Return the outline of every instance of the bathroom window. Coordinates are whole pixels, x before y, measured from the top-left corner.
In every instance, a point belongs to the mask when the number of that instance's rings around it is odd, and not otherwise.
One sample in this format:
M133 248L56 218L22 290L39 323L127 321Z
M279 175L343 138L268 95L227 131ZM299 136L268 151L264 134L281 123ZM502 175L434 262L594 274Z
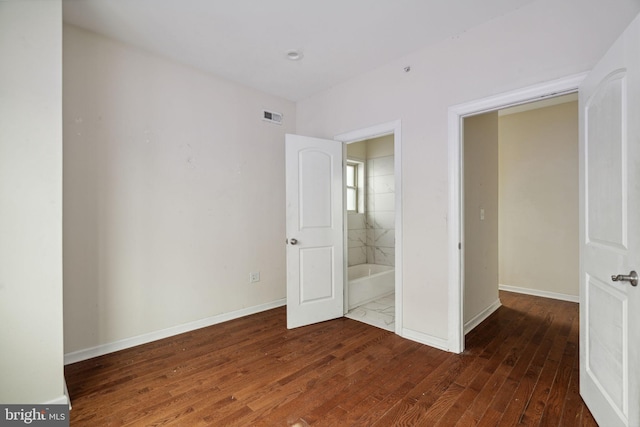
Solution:
M348 212L364 213L364 163L359 161L351 160L347 160L346 171L346 206Z

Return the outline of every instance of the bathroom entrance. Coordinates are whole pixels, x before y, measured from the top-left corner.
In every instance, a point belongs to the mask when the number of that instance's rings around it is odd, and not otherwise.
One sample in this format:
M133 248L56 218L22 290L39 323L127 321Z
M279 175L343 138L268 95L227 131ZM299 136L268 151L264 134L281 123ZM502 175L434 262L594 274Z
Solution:
M347 317L395 332L395 184L394 161L394 134L346 144L345 182L347 227L347 284Z
M400 120L336 136L335 140L344 141L345 177L345 252L345 317L367 323L402 335L402 219L401 130Z

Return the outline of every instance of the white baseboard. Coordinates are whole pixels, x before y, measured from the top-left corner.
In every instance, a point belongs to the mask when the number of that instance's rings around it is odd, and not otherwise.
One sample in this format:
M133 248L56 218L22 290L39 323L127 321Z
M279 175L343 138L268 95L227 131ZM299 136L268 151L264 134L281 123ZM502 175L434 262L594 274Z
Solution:
M235 319L286 305L286 299L281 299L272 302L210 317L180 325L117 341L100 345L93 347L68 353L64 355L64 364L66 365L132 347L187 332L221 323Z
M410 340L442 350L446 351L450 351L449 346L448 340L433 336L409 329L403 327L402 332L402 337Z
M66 381L66 378L64 381L64 393L67 398L68 402L69 410L73 409L72 408L72 404L70 395L68 389Z
M42 404L47 405L59 405L57 404L66 405L70 405L70 402L66 393L56 398L42 403ZM66 383L65 385L65 393L66 391Z
M464 333L465 335L475 328L477 326L486 319L493 313L502 305L499 299L498 299L474 317L464 324Z
M69 409L71 409L71 403L67 386L66 381L63 377L63 395L59 396L56 398L44 402L41 404L48 405L69 405Z
M506 285L500 284L498 289L511 292L524 294L554 299L572 302L579 303L580 300L578 296L571 295L553 292L527 288Z

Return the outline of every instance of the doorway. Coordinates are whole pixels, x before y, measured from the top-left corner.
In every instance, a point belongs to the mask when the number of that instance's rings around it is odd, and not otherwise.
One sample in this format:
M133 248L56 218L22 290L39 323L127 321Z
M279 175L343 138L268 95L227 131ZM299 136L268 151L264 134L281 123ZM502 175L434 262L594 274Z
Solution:
M395 331L395 194L394 151L394 134L346 144L345 189L346 194L347 238L347 281L345 281L347 310L346 317L366 323L386 330Z
M452 107L449 110L449 176L450 180L449 199L449 209L450 215L448 224L449 232L449 331L448 342L450 351L461 353L464 349L464 291L465 263L463 245L465 245L464 230L464 208L463 181L464 177L463 142L463 118L550 98L570 93L576 92L580 83L584 79L585 73L553 81L525 88Z
M345 260L344 265L354 267L351 274L352 278L358 269L362 270L360 275L366 278L350 288L349 281L349 268L345 267L345 284L344 313L348 317L381 327L402 336L402 184L401 161L401 121L395 121L339 135L333 138L344 143L345 175L345 184L357 182L358 173L368 184L364 182L360 189L345 188L346 207L349 203L349 198L355 199L355 204L351 203L351 209L345 209L345 229L344 236ZM362 292L364 286L382 286L383 301L376 304L377 298L368 298L369 291ZM358 311L362 316L358 316L354 309L369 303L379 311L378 316L372 315ZM393 321L389 322L389 311L393 311ZM351 180L346 173L353 173L356 171ZM389 290L389 275L392 280L392 286ZM376 183L380 190L378 195L375 190ZM377 284L371 281L382 281Z
M464 330L466 334L501 306L497 289L575 302L579 301L578 220L578 115L577 94L573 93L530 103L464 118L463 169L464 239Z

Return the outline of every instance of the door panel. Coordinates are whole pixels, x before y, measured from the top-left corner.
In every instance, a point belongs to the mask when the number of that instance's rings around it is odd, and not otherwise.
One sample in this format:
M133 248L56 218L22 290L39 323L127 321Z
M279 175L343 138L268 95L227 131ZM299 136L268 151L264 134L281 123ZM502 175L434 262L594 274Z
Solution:
M326 247L300 248L300 280L305 286L301 288L300 303L303 304L316 302L325 299L333 298L335 285L334 281L333 248L330 246Z
M343 240L343 147L341 142L286 134L286 168L287 292L287 327L294 328L343 316L344 257Z
M586 146L588 162L587 191L587 237L588 241L626 250L626 194L624 190L627 152L623 126L626 121L626 107L623 103L625 72L619 71L609 76L598 87L586 106L586 117L587 135Z
M623 416L627 416L626 404L627 400L626 386L628 367L628 358L626 357L625 338L628 332L627 318L627 296L623 293L619 292L606 283L592 277L588 277L587 300L588 322L586 340L588 346L586 368L587 374L603 395L609 399L613 407ZM607 319L604 322L598 319Z
M298 176L300 192L299 193L300 201L299 222L301 230L316 228L331 228L332 224L332 168L333 164L331 154L313 149L308 149L299 152L299 163Z
M613 276L640 269L640 122L637 118L640 114L640 18L638 16L586 78L580 88L580 125L581 235L580 376L580 393L600 426L640 426L640 315L640 289L625 281L613 281Z

